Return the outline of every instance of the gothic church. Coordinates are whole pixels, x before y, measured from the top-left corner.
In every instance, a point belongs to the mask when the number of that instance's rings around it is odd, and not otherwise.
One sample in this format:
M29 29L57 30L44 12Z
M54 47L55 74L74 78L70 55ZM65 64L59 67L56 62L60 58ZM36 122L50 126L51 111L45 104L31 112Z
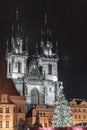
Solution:
M47 14L45 14L45 25L43 29L41 31L41 37L40 45L41 52L39 54L38 49L38 45L36 45L36 55L34 56L29 64L28 63L29 54L27 44L28 46L28 42L27 37L24 41L22 34L22 30L21 26L19 22L18 13L18 9L16 12L16 22L15 26L12 26L12 36L11 41L9 44L7 41L6 61L7 59L7 78L11 78L13 80L17 90L20 95L21 96L25 96L26 98L26 111L27 111L32 107L35 105L40 104L44 104L48 106L53 106L55 101L56 101L56 96L58 95L57 90L59 85L62 85L60 81L58 79L58 60L59 60L57 51L57 47L56 48L54 53L53 50L53 44L51 36L51 31L47 26ZM26 44L25 48L23 48L23 44L24 45ZM57 45L56 41L55 43L56 47ZM27 41L26 42L26 43L23 42ZM10 49L9 47L10 45Z

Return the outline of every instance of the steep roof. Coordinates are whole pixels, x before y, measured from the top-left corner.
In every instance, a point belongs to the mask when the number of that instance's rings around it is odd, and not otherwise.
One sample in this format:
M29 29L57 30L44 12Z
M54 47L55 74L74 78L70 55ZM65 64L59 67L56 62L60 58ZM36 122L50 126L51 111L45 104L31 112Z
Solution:
M3 81L0 82L0 96L2 94L6 94L10 96L10 95L15 96L20 96L17 90L16 89L16 88L12 80L13 79L5 78L1 80Z

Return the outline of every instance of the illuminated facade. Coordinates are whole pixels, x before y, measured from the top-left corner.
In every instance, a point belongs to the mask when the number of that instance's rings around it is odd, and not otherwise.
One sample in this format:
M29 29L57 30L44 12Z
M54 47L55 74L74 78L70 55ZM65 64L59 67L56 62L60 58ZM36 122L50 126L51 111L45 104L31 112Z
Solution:
M20 118L21 119L25 120L25 98L24 96L20 96L15 88L13 81L10 79L6 79L8 78L4 79L3 80L0 85L0 130L13 130L16 125L18 124Z
M28 65L28 60L27 40L25 40L26 42L25 44L24 40L25 39L23 39L20 25L18 21L18 11L17 11L16 22L17 20L16 29L14 28L16 27L12 27L12 33L13 31L11 43L12 48L9 51L9 45L7 41L7 51L6 55L7 63L7 76L8 78L12 78L15 84L17 90L21 96L25 95L26 97L26 101L27 107L26 111L28 111L33 105L40 104L45 104L49 106L53 106L56 99L57 91L59 85L61 85L61 83L58 79L58 60L59 60L57 52L57 44L56 42L52 42L51 35L51 30L47 28L47 15L45 15L45 25L44 29L41 30L41 36L40 47L41 51L39 55L38 48L37 44L36 46L36 55L32 58L33 60ZM53 53L53 44L55 44L56 48ZM26 43L26 46L24 50L23 51L23 47Z
M39 121L43 128L44 127L51 127L52 125L53 109L52 108L48 108L44 105L42 104L40 104L38 105L30 111L27 115L26 120L30 125L35 123L36 119L36 117L37 111L39 114Z
M71 108L72 115L73 119L73 123L74 125L78 124L82 124L87 123L87 102L84 100L77 99L73 99L73 100L69 102L69 104Z

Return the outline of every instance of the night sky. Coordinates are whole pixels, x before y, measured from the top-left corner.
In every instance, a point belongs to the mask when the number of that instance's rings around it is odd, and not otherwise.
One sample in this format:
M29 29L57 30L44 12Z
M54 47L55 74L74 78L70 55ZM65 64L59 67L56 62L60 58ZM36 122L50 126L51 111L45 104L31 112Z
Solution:
M6 40L10 41L11 35L11 26L15 21L15 16L16 8L19 8L20 19L22 23L24 32L23 32L25 37L27 35L29 40L28 44L29 50L29 54L32 54L33 51L34 53L36 41L39 45L40 37L40 31L42 27L43 29L44 23L44 17L45 11L47 12L48 16L48 27L50 27L52 31L52 37L53 41L57 41L59 42L58 47L58 53L60 58L58 67L59 69L59 80L64 82L64 92L66 96L67 99L76 98L80 98L87 99L87 0L0 0L0 80L4 77L6 76L6 62L5 58L6 44Z

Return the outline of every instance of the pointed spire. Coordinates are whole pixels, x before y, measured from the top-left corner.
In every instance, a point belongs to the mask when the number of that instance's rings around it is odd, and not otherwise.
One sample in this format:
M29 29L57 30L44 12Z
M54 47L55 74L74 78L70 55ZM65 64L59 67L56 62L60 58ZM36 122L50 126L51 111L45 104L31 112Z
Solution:
M17 7L16 12L16 19L18 22L19 16L19 12Z
M45 12L45 28L44 33L46 40L47 38L48 33L47 24L47 12Z
M38 46L36 42L36 57L38 57Z
M45 26L47 23L47 12L45 12Z
M16 34L19 38L21 33L21 31L20 33L21 29L19 23L19 11L17 7L16 12L16 24L17 34Z
M26 48L25 46L26 56L28 53L28 37L26 35Z
M23 32L23 28L21 24L21 34Z
M51 28L50 30L49 34L50 32L50 38L52 34Z
M7 39L7 44L6 55L7 57L9 50L8 45L8 41Z
M14 29L14 27L12 23L12 39L11 39L13 43L14 39L13 35Z
M14 30L14 28L13 23L12 25L12 34Z
M41 29L41 36L43 36L43 29Z
M56 56L58 56L58 41L56 41Z

